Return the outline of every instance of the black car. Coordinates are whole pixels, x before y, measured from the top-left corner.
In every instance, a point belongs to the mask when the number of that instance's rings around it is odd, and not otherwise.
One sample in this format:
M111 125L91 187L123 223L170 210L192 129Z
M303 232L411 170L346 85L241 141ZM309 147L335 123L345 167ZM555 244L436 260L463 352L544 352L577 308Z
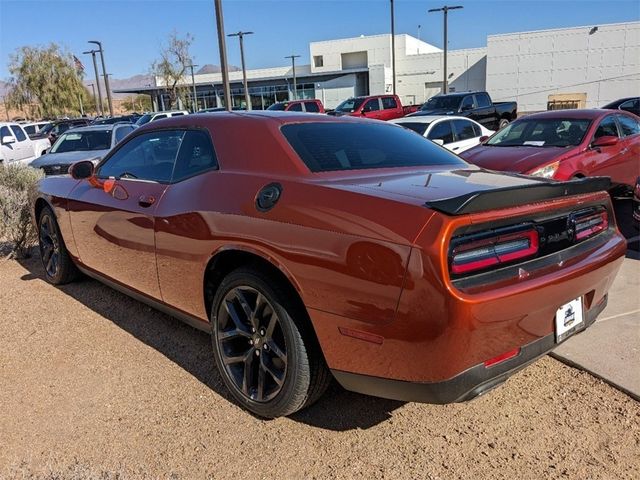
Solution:
M54 121L42 128L34 138L48 138L53 146L56 139L63 133L70 129L89 125L92 122L86 118L81 118L79 119L71 119Z
M134 123L142 116L137 114L132 114L128 115L116 116L108 118L102 118L94 120L92 124L95 125L100 125L120 123Z
M603 109L624 110L634 114L640 116L640 97L627 97L625 98L619 99L606 105L602 107Z

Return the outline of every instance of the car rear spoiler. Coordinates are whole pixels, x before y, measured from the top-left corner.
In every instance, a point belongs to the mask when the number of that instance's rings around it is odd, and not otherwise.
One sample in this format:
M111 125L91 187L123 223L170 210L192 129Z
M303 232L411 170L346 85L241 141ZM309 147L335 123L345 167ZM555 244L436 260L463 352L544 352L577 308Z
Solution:
M591 177L562 182L537 183L521 186L507 187L467 193L459 196L427 202L425 206L449 215L461 215L502 208L514 207L569 196L609 190L612 186L609 177Z

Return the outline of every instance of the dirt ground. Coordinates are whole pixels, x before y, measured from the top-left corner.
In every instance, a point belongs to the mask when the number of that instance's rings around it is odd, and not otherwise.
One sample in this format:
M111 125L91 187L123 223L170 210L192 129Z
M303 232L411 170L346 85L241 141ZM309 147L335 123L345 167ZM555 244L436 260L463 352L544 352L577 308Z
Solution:
M0 260L0 478L296 478L527 479L560 478L583 479L640 479L640 403L589 375L546 357L513 377L505 385L469 403L440 406L396 402L348 393L334 385L318 404L289 418L265 421L254 417L232 404L212 361L208 336L89 279L57 289L45 283L37 257L27 261Z

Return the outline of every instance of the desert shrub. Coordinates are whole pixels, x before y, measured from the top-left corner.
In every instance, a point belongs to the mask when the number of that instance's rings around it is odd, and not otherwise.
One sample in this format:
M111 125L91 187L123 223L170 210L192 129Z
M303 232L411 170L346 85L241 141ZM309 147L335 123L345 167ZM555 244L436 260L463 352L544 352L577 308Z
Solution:
M0 239L8 242L11 254L17 257L23 257L28 256L29 250L35 243L37 239L37 233L32 223L31 213L31 205L35 195L38 181L42 178L42 170L20 165L12 165L4 166L0 165Z

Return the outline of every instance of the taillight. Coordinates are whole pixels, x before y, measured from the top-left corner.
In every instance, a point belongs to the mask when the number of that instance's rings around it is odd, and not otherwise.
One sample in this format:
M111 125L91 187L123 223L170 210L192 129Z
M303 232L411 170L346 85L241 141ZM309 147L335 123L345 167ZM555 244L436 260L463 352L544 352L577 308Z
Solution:
M594 213L592 212L580 215L577 215L572 219L573 223L575 239L577 241L581 241L597 234L607 229L609 224L607 210Z
M484 366L487 368L515 357L520 354L520 348L516 348L487 360L484 362Z
M453 246L450 256L450 267L452 273L458 275L480 270L533 256L538 252L539 244L538 231L530 227L516 231L500 233L493 231L454 239Z

